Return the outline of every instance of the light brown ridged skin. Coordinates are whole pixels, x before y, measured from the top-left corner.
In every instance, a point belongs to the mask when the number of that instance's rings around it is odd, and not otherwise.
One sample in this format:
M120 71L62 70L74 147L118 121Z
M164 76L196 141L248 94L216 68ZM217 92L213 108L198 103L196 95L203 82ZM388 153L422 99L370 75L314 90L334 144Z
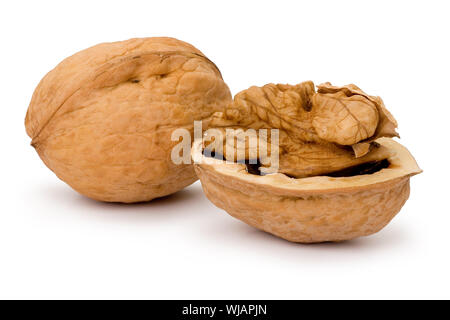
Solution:
M60 178L80 193L97 200L113 202L133 202L146 201L173 193L194 182L197 178L191 165L174 165L170 158L172 147L179 142L171 142L171 133L178 128L185 128L193 132L193 121L207 118L216 111L222 111L231 100L231 94L217 67L192 45L172 38L142 38L118 42L101 44L82 51L66 59L44 77L34 92L25 121L27 132L32 139L32 144L45 164Z
M211 170L197 166L196 170L202 182L203 189L208 199L234 217L252 226L293 242L310 243L350 240L362 236L366 236L377 232L387 225L399 211L409 197L409 177L400 179L392 183L376 188L359 191L317 195L308 194L295 196L289 195L282 196L271 194L269 190L254 185L250 185L234 179L227 179Z
M261 176L248 173L243 164L225 162L217 159L206 158L202 153L202 141L195 141L192 150L192 156L195 161L195 170L201 181L204 192L210 201L236 218L250 225L290 241L304 243L311 243L348 240L376 233L389 223L402 207L408 198L410 189L410 177L421 172L415 160L406 148L389 138L381 138L376 141L389 151L389 167L372 174L343 177L334 177L320 176L295 179L280 173Z

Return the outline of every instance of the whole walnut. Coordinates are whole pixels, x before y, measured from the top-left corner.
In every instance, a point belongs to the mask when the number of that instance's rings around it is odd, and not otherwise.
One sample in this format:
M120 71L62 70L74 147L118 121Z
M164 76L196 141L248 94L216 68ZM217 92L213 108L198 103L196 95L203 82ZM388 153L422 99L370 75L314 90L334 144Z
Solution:
M63 61L43 78L34 92L25 120L26 131L32 139L31 143L47 166L61 179L82 194L94 199L112 202L133 202L146 201L174 193L197 180L193 167L189 164L176 165L171 160L171 148L179 142L171 140L171 133L178 128L187 128L192 134L194 120L208 119L214 112L222 111L231 100L231 94L217 67L197 49L188 43L172 38L143 38L117 42L100 44L77 53Z

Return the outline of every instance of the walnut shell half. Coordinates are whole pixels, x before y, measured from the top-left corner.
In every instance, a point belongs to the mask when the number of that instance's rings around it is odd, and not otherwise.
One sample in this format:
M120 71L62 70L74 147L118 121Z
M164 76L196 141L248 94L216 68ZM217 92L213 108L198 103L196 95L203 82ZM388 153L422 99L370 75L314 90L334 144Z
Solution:
M203 120L217 111L222 111L231 100L231 94L216 66L197 49L188 43L172 38L143 38L117 42L100 44L77 53L63 61L43 78L34 92L25 120L26 129L38 154L44 162L57 176L79 192L93 199L115 202L131 202L146 201L173 193L192 183L197 179L192 165L185 164L175 165L170 158L172 148L179 141L171 141L171 133L178 128L190 129L192 136L194 120Z
M375 141L390 151L388 158L389 166L374 173L341 177L319 176L295 179L279 173L262 176L249 173L244 164L227 162L212 158L205 157L202 152L202 141L195 141L192 150L192 155L196 172L201 181L204 192L215 205L225 210L234 217L250 225L290 241L306 243L347 240L376 233L387 225L399 211L409 197L409 183L410 177L421 172L415 160L406 148L389 138L381 138Z

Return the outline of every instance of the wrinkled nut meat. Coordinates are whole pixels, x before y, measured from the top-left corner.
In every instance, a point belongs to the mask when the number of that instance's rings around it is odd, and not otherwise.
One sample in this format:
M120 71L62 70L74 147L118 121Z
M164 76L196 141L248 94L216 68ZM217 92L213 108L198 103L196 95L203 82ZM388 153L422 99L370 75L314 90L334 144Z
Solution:
M214 155L211 144L195 141L192 150L195 169L201 181L205 194L217 206L250 225L293 242L309 243L331 241L341 241L372 234L382 229L399 211L409 196L409 180L411 176L421 172L414 159L405 147L390 138L398 135L395 130L397 123L385 107L381 98L368 95L354 85L339 87L326 83L317 86L317 93L312 82L305 82L294 86L269 84L262 87L252 87L237 94L232 102L225 110L214 115L209 127L222 131L228 139L227 129L279 129L279 164L277 172L266 172L263 163L254 164L250 161L255 154L250 143L245 144L244 152L235 151L232 159L227 158L226 148L237 148L226 139L222 151L227 161L208 156L205 150ZM271 150L272 140L266 135L263 139ZM248 139L261 138L248 135ZM265 144L258 144L259 149Z
M93 199L114 202L131 202L146 201L173 193L189 185L197 179L192 165L175 165L170 158L172 147L179 142L171 140L171 133L178 128L185 128L193 132L193 120L202 120L223 109L231 100L231 95L216 66L192 45L172 38L144 38L118 42L100 44L77 53L63 61L43 78L34 92L25 120L26 129L38 154L44 162L57 176L79 192Z

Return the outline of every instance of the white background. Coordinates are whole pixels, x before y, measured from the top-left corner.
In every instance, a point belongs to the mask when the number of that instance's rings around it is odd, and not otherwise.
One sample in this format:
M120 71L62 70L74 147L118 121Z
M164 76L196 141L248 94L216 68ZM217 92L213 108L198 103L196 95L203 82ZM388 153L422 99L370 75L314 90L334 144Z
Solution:
M447 1L178 1L12 1L2 2L0 11L1 165L0 244L0 298L270 298L449 298L450 272L449 148L448 143L450 125L449 58L450 8ZM171 36L193 43L218 65L233 94L250 86L274 82L294 84L306 80L342 85L353 82L369 93L381 96L398 121L401 141L415 156L424 173L412 178L410 199L393 222L376 235L344 243L311 245L293 244L256 230L232 218L209 202L203 194L199 182L170 197L144 204L128 205L99 203L78 195L46 168L30 145L23 122L31 95L39 80L63 58L97 43L145 36Z

